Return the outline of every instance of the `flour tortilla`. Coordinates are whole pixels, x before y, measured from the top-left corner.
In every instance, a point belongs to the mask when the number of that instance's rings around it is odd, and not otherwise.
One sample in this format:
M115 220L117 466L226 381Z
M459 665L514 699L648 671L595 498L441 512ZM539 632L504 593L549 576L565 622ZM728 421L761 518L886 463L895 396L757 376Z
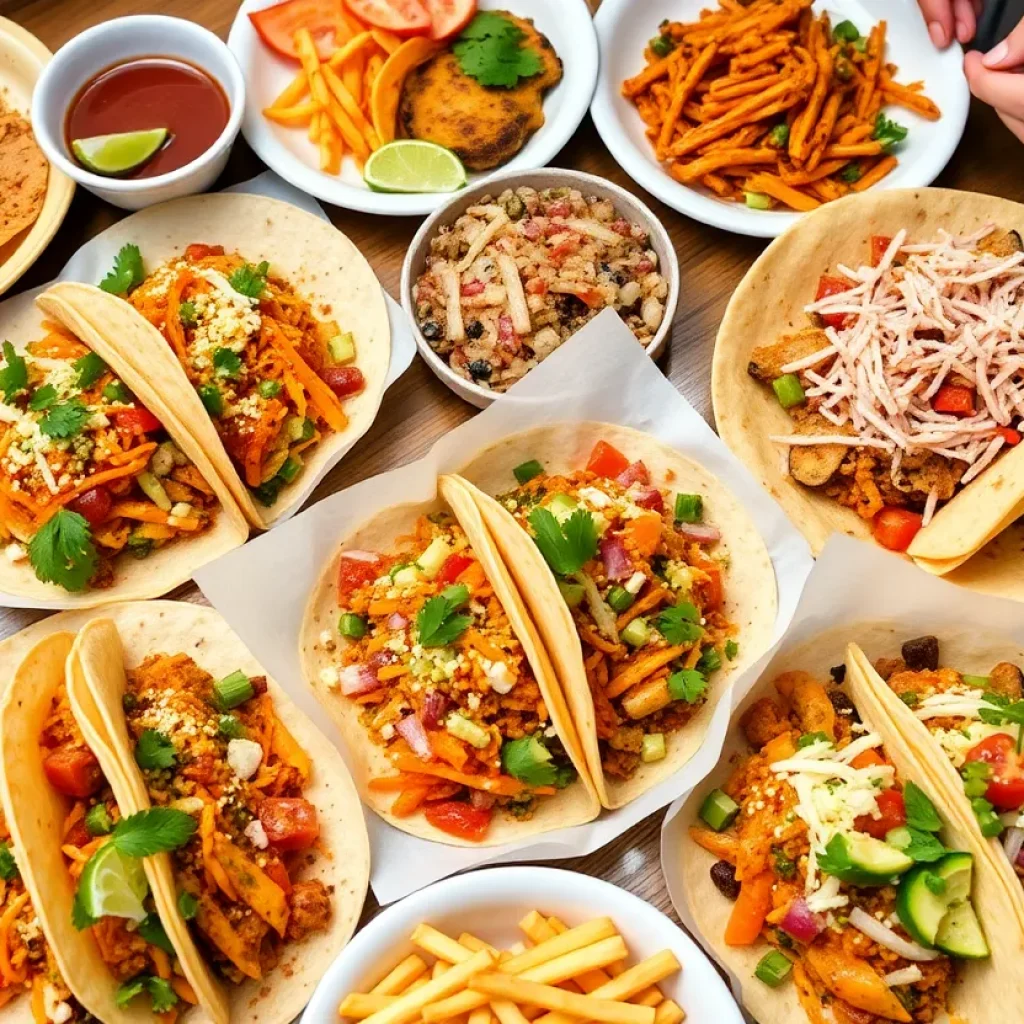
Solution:
M938 239L940 230L967 235L987 224L1024 232L1024 205L997 197L943 189L927 189L871 191L832 202L807 215L765 249L734 292L718 332L712 371L712 388L715 416L720 435L782 506L817 555L833 531L871 540L871 523L816 490L798 483L785 472L783 449L769 440L769 435L792 433L792 419L777 401L771 388L747 374L751 350L808 325L803 307L813 300L818 278L842 263L853 266L867 264L870 235L893 235L903 227L912 241ZM987 557L985 548L1024 511L1024 450L1020 447L1005 455L939 510L931 524L919 533L909 553L926 561L921 567L972 588L1024 601L1024 573L1020 572L1021 530L1010 527L1008 540Z
M180 917L170 860L152 858L156 868L151 884L162 921L207 1015L218 1024L245 1021L249 1024L287 1024L299 1014L331 962L341 952L356 928L367 890L369 871L369 843L357 794L338 751L292 703L273 679L267 681L277 715L311 758L315 776L304 794L317 808L324 851L302 871L302 879L321 879L332 891L333 915L327 930L287 946L279 964L260 981L248 979L240 985L222 985L215 980ZM170 602L133 607L130 614L111 619L96 617L79 631L70 660L69 692L78 718L93 735L97 757L113 766L108 777L124 813L132 813L149 806L144 780L136 763L122 707L126 668L132 668L153 653L185 653L218 679L239 668L250 676L266 674L216 612L205 607Z
M882 736L887 754L902 781L913 780L933 802L946 823L938 837L949 847L974 854L973 902L993 955L987 961L957 961L957 982L949 989L954 1018L942 1017L936 1024L984 1024L992 1019L992 1006L1020 1006L1024 997L1024 976L1019 968L1024 949L1024 928L1007 910L1005 887L977 833L964 825L948 805L945 792L933 783L919 753L901 733L900 725L888 717L862 681L856 667L847 656L846 688L865 723ZM681 860L686 914L694 921L700 943L736 978L744 1006L762 1024L805 1024L808 1019L800 1004L791 978L774 990L754 976L756 964L769 948L764 942L748 947L728 947L722 939L733 906L712 883L709 871L718 858L685 838L685 848L672 851ZM825 683L830 667L837 664L846 651L845 635L883 636L884 627L835 628L783 657L772 660L770 674L764 674L735 712L717 768L689 796L680 812L684 820L700 825L699 810L708 793L726 783L737 762L750 751L739 724L744 711L759 698L776 694L772 681L784 671L803 669Z
M197 569L242 544L248 536L248 527L228 488L222 482L213 463L169 405L165 407L159 390L148 376L137 373L121 351L54 296L54 288L37 297L38 309L29 304L19 317L2 323L3 339L11 342L18 353L23 354L27 344L44 337L43 318L59 322L104 360L146 407L157 415L169 435L210 484L220 504L214 524L196 537L180 537L173 543L155 549L147 559L137 559L125 551L115 562L115 582L112 587L71 593L56 585L40 582L27 559L15 563L6 558L0 559L0 590L54 608L89 608L113 601L157 598L188 580Z
M304 677L337 726L356 763L357 783L364 803L388 823L412 835L450 845L480 847L513 842L545 832L588 822L598 816L600 806L587 766L582 747L549 658L506 568L491 542L477 508L448 478L442 478L440 492L463 530L514 630L530 663L557 733L579 774L579 780L555 795L539 799L533 817L523 822L497 812L483 842L469 842L435 829L421 814L398 818L389 812L395 794L380 794L367 789L370 778L396 774L383 748L374 743L359 720L360 706L321 685L320 670L336 665L335 657L323 647L320 637L325 631L343 643L336 630L340 611L335 591L340 554L347 549L385 552L393 551L397 537L411 534L418 517L446 509L442 498L428 504L400 506L383 511L346 538L322 574L309 599L300 635L300 654Z
M147 274L178 255L191 243L219 244L253 264L267 260L272 275L281 277L309 301L316 316L337 321L340 329L354 335L357 365L366 378L365 391L343 403L350 424L309 451L302 471L269 509L256 503L228 456L203 405L163 336L129 305L82 284L60 283L50 289L122 350L138 371L157 382L163 397L160 408L175 407L206 450L249 522L256 528L267 529L303 500L312 486L369 429L381 404L390 362L391 334L384 294L372 268L350 240L328 222L278 200L242 193L217 193L180 199L148 208L119 222L105 235L112 249L131 242L140 248Z
M758 529L736 498L706 469L646 434L612 424L585 422L542 426L506 439L475 455L458 473L477 504L500 553L515 580L557 670L603 806L614 808L628 803L681 768L698 751L718 700L727 692L738 671L754 660L770 643L776 615L776 584L772 563ZM512 468L533 458L541 462L547 474L564 475L583 468L596 441L603 439L634 460L642 460L650 472L653 485L665 490L701 494L707 520L723 532L713 552L728 559L723 571L724 613L737 627L738 656L715 673L708 699L684 728L666 737L668 754L662 761L641 765L631 780L604 778L597 738L594 707L584 667L580 641L571 615L551 572L532 539L493 497L517 486Z

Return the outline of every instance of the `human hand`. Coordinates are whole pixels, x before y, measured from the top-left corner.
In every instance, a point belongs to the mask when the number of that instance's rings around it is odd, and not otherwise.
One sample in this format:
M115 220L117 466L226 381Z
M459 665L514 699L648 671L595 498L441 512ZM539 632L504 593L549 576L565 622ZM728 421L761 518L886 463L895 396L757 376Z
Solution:
M972 93L979 99L993 107L1000 118L1020 140L1024 141L1024 63L1024 20L1001 42L984 55L973 51L966 54L964 68Z
M945 48L955 39L962 44L969 42L975 35L984 0L918 0L933 43L939 48Z

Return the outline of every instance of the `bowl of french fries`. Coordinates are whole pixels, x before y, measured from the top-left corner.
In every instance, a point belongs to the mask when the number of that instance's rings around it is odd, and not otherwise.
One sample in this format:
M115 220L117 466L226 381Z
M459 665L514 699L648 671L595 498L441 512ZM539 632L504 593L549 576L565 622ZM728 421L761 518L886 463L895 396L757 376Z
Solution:
M388 908L357 935L327 972L304 1013L303 1023L433 1024L453 1020L474 1024L575 1024L682 1024L683 1020L741 1024L742 1015L721 977L698 946L664 914L630 893L597 878L550 868L501 866L439 882Z

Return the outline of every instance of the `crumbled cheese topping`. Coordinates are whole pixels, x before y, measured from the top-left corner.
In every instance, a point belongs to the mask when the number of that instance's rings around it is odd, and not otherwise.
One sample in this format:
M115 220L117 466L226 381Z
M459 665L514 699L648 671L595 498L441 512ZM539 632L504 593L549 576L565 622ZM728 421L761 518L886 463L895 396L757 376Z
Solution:
M233 738L228 743L226 756L228 763L238 778L248 780L256 773L262 761L263 753L261 745L253 740L237 738Z

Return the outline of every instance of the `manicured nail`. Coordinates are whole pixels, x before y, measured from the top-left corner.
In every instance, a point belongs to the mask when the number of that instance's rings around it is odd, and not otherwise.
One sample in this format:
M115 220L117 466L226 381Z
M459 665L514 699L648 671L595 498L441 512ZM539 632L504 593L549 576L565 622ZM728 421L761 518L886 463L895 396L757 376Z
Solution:
M999 64L1007 57L1009 50L1008 44L1005 40L999 43L984 55L981 62L988 67L994 67Z
M945 47L947 43L945 32L943 26L937 21L929 22L928 31L930 36L935 46L939 48Z

